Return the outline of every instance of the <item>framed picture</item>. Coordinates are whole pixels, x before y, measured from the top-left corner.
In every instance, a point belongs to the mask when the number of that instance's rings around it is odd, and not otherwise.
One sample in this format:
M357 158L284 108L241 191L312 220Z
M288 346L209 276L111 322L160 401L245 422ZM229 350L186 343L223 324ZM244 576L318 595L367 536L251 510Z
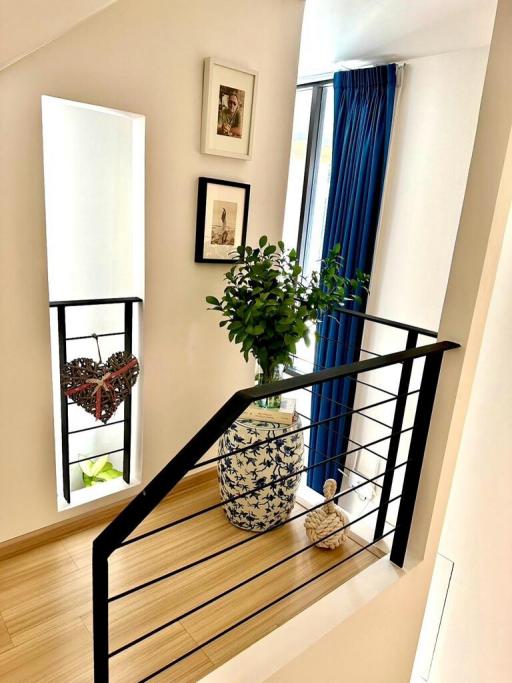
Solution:
M250 190L250 185L236 182L200 177L198 185L198 200L195 259L196 262L230 263L242 261L236 251L238 246L245 246L247 227Z
M254 126L254 117L257 89L258 72L240 68L210 57L205 60L204 68L201 152L243 159L251 158Z

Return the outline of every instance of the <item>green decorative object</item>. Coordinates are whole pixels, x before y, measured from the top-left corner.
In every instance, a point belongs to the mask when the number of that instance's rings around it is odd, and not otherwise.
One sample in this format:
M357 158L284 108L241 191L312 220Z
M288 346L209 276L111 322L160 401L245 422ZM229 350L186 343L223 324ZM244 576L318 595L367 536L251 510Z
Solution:
M95 460L90 460L79 463L82 472L82 476L85 487L88 487L114 479L122 476L122 472L113 468L112 463L108 460L108 456L103 456Z
M361 301L361 294L368 292L369 276L359 271L351 279L343 273L343 260L340 255L341 247L337 243L321 263L319 270L305 277L295 249L287 250L281 240L276 245L269 244L266 236L261 236L258 248L240 246L237 250L242 262L235 264L225 275L226 286L222 297L206 296L206 302L224 318L218 325L227 329L230 341L240 345L243 356L247 362L251 353L259 365L257 382L263 384L274 381L279 368L293 365L293 358L298 343L303 339L308 346L310 330L308 323L316 323L322 316L350 301ZM274 400L273 407L279 407Z

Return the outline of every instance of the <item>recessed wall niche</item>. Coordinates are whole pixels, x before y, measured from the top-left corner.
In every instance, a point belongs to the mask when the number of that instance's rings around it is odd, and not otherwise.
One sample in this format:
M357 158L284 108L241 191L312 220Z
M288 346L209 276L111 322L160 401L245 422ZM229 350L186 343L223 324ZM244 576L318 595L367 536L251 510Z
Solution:
M124 402L105 425L64 395L59 387L62 363L81 357L105 362L112 353L125 350L134 354L142 365L141 351L142 303L144 292L144 169L145 117L141 115L43 95L42 104L45 202L49 292L57 490L58 509L65 509L121 490L140 481L141 459L140 400L141 376ZM82 468L108 461L107 469L120 471L122 475L103 481L89 481Z

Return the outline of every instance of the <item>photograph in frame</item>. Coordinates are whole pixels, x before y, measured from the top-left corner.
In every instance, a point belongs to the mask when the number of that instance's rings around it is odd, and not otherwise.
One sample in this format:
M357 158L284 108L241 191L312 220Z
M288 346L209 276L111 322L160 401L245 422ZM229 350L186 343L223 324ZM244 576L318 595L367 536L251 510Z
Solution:
M217 126L217 134L219 135L241 139L243 135L243 119L245 96L245 91L227 86L221 85L219 89L218 117Z
M201 140L201 152L244 159L251 158L254 128L254 116L257 88L257 72L228 64L214 58L206 58L204 66L203 99Z
M196 228L196 238L195 261L200 262L233 263L241 260L236 250L238 246L245 246L247 228L250 188L248 184L209 178L200 177L198 184L198 204Z

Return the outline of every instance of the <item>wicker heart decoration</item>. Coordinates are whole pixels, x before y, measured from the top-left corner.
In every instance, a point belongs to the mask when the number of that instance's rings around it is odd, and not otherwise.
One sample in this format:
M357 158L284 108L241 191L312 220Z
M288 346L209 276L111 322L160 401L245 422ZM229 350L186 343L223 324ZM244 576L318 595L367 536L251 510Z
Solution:
M61 385L63 392L77 404L104 424L108 422L119 406L129 395L137 379L140 369L137 358L128 352L116 352L110 356L105 363L97 363L89 358L77 358L65 364L61 371Z

